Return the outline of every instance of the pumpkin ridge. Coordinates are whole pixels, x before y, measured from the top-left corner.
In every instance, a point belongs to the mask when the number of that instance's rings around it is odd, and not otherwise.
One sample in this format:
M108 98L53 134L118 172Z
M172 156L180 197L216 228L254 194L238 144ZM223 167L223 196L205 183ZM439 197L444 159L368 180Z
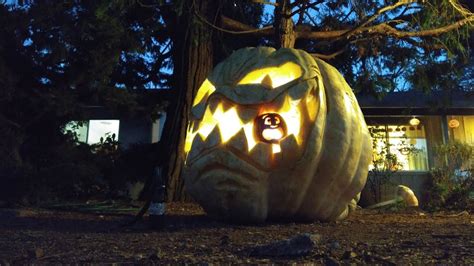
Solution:
M256 162L251 160L251 157L236 149L230 146L226 145L226 149L231 150L229 151L224 150L220 147L216 146L209 149L204 150L191 162L187 163L187 167L191 167L196 163L201 160L204 160L209 156L216 152L224 152L228 155L231 154L238 159L259 170L263 172L267 172L270 170L267 168L265 168Z
M337 141L343 141L344 145L332 141L332 145L338 145L338 160L331 160L327 163L332 164L333 171L325 178L330 181L325 185L326 189L321 194L321 199L326 198L328 194L333 194L338 191L337 187L342 178L347 179L347 176L352 176L348 171L347 166L348 162L347 157L354 157L351 144L354 139L354 134L352 130L354 123L352 114L349 114L346 109L346 104L344 101L346 91L345 88L346 84L341 82L339 72L322 60L316 60L318 65L323 74L323 81L328 103L334 103L335 107L331 110L327 110L328 116L328 121L343 119L344 123L338 123L336 133L333 128L326 127L325 131L327 136L329 130L332 130L331 138L337 134ZM340 204L337 200L333 199L335 204L328 206L326 201L320 201L315 204L315 212L319 213L320 217L324 219L329 219L330 214L325 210L328 208L337 208ZM324 149L323 158L326 158L329 149ZM332 78L337 78L337 81L331 82ZM329 145L329 139L324 143ZM322 165L322 167L327 167L327 165Z
M184 165L184 179L188 190L210 214L250 222L259 222L272 219L334 220L345 217L365 182L371 150L370 139L361 111L351 89L337 69L323 61L315 59L304 51L293 49L275 49L267 47L260 47L237 50L226 60L216 66L208 78L215 88L203 101L204 105L192 113L204 110L202 117L189 121L195 130L187 132L190 140L198 134L206 139L202 142L196 141L196 146L188 146L186 151L193 154L193 160ZM271 114L285 123L286 129L279 133L271 131L264 136L262 130L280 128L278 119L262 121ZM277 76L287 68L275 69L270 66L282 66L288 62L292 62L302 68L301 72L292 64L287 64L293 72ZM267 90L259 81L270 73L266 81L268 87L272 78L272 88ZM248 74L243 83L260 83L248 85L234 85ZM257 126L259 122L275 127Z

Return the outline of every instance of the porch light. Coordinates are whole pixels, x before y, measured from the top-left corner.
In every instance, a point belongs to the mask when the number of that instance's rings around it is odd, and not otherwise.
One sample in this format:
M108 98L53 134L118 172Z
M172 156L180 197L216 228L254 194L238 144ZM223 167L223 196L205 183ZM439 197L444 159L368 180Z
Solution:
M409 120L409 124L413 126L416 126L420 124L420 120L415 117L413 117L413 118Z
M460 126L460 122L456 119L451 119L448 123L449 128L456 128Z

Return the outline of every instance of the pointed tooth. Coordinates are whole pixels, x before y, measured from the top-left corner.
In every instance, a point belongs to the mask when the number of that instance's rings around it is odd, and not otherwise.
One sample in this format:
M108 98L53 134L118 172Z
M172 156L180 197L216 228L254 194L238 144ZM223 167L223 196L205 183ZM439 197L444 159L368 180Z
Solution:
M203 151L204 147L204 141L200 135L198 133L194 138L189 155L188 155L186 160L187 162L191 162L196 159L199 154Z
M218 145L221 143L221 138L220 131L218 127L219 126L215 126L213 130L211 132L207 137L204 145L206 149L208 149Z
M268 74L262 79L261 84L262 85L267 88L273 88L273 84L271 83L273 83L271 78Z
M191 132L193 132L193 133L197 131L199 127L200 123L200 121L196 120L195 120L191 122Z
M210 113L215 113L216 110L220 102L220 99L217 97L210 97L212 98L208 101L208 106L210 111L212 112Z
M300 147L295 136L295 135L292 134L287 136L280 141L281 153L285 161L292 161L296 160L301 157L301 153L303 149Z
M222 100L221 103L222 103L223 111L226 112L231 108L235 106L236 105L228 101L224 100Z
M248 122L252 121L256 118L258 114L258 110L253 108L246 108L242 110L239 110L238 114L240 119L241 119L244 124L248 123Z
M206 107L206 101L201 101L200 103L193 107L192 106L191 112L193 116L197 119L201 119L203 117Z
M261 166L264 168L269 168L271 163L272 153L272 149L271 144L263 143L264 142L260 142L256 144L256 145L250 152L250 157Z
M242 128L240 131L227 142L227 145L231 146L236 149L242 152L245 152L245 154L248 150L248 146L246 137L244 129Z

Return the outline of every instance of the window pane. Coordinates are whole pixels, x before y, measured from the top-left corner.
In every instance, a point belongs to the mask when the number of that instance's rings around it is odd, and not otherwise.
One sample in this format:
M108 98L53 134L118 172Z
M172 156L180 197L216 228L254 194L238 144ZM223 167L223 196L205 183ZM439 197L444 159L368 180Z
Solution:
M115 140L118 140L119 126L119 120L90 120L89 123L88 144L93 144L100 143L100 139L101 137L105 139L107 136L111 136L115 133Z
M70 131L75 133L79 142L87 142L87 131L88 123L85 121L81 123L80 123L77 121L71 121L65 125L64 132L66 132Z
M380 170L383 167L388 170L413 170L417 171L424 170L428 170L427 145L424 128L422 125L415 126L405 125L380 125L376 126L369 126L370 131L371 129L374 143L374 160ZM373 169L374 165L372 164L368 169Z
M454 140L469 144L474 145L474 116L448 116L448 123L450 130L450 135Z

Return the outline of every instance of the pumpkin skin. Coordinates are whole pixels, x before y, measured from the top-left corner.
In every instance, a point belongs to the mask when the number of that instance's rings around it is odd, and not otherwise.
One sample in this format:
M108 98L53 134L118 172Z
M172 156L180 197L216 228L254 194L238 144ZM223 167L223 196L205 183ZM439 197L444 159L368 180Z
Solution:
M211 216L236 222L262 222L268 220L312 221L316 220L327 221L345 218L356 203L365 183L372 152L371 140L363 115L352 91L340 73L333 67L301 50L285 48L277 50L267 47L237 49L228 59L217 65L197 93L192 107L185 148L186 158L183 174L186 190ZM265 141L258 137L258 117L266 113L274 113L284 120L284 135L280 141Z

